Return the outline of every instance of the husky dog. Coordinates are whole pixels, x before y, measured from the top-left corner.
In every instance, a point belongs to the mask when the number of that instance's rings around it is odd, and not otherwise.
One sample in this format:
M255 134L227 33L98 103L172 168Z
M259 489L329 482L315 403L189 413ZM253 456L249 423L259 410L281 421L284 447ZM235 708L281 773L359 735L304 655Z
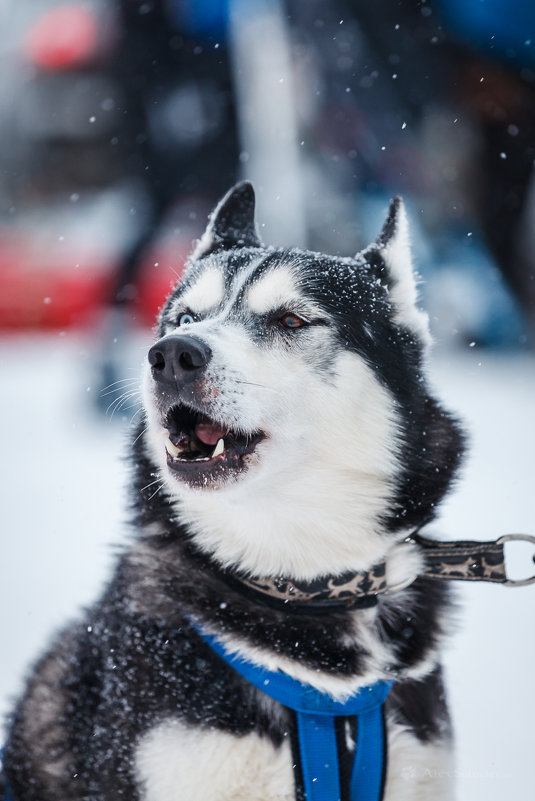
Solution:
M124 551L104 596L77 622L65 630L37 665L13 717L3 760L12 801L290 801L304 797L295 761L295 718L289 710L251 685L218 657L197 633L196 625L212 633L231 651L270 670L281 671L339 700L378 680L395 680L386 703L388 766L384 798L390 801L452 799L451 737L440 669L440 649L448 624L449 597L443 584L420 576L420 556L404 541L433 517L456 472L463 448L460 428L429 393L424 370L429 338L426 317L418 308L403 201L395 199L379 239L352 259L297 250L265 248L256 233L252 185L243 182L230 191L217 207L181 281L168 297L159 319L158 340L149 351L144 380L145 418L132 441L134 543ZM389 590L353 607L306 608L262 599L254 589L281 577L298 589L367 570L384 561ZM349 758L354 743L348 726L339 745Z

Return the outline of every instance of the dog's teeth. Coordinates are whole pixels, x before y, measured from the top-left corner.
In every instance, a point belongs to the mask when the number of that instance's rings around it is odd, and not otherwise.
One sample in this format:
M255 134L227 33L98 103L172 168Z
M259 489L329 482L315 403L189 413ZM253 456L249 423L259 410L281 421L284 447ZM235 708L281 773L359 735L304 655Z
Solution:
M165 441L165 447L167 452L171 457L175 458L179 456L182 451L174 445L174 444L168 437Z
M224 453L225 449L224 439L220 438L217 443L212 453L211 458L214 458Z

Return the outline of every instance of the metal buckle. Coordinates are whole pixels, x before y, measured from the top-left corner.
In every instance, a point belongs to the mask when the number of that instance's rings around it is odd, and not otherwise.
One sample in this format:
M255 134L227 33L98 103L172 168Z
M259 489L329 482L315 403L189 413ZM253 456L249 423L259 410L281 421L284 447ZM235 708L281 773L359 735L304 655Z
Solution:
M523 541L530 542L535 548L535 536L524 534L508 534L501 537L495 542L498 544L502 544L511 541ZM531 578L515 580L506 578L504 582L503 581L504 586L523 586L535 583L535 573ZM535 562L535 553L532 560ZM505 554L505 548L504 550L504 556Z

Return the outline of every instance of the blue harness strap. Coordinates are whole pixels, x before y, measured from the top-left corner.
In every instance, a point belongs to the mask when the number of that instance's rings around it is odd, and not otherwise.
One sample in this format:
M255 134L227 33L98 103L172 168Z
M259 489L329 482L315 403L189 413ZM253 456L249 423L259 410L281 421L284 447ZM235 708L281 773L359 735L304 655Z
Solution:
M350 801L379 801L382 785L384 761L384 728L382 707L393 682L381 681L363 688L343 702L337 701L330 696L281 672L268 671L245 660L236 654L229 653L217 639L193 624L200 636L224 661L258 689L297 713L298 737L306 801L340 801L341 795L334 716L357 716L357 739L350 785Z
M195 625L195 629L204 640L224 661L258 689L280 703L296 712L299 749L306 801L340 801L341 793L336 735L334 717L339 716L357 716L357 738L350 783L350 801L380 801L385 756L384 751L384 729L382 707L393 682L381 681L363 688L343 702L337 701L330 696L283 673L270 671L248 662L237 655L229 653L215 637L207 634ZM11 801L10 791L7 787L5 801Z

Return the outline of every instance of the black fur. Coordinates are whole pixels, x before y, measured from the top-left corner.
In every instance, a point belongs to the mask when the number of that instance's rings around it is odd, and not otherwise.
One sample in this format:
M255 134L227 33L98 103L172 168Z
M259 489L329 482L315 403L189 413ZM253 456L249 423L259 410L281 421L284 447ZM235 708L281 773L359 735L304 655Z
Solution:
M422 680L416 681L407 681L400 685L394 685L389 696L389 705L397 720L415 732L418 737L422 742L427 743L451 734L451 730L442 677L441 668L437 668Z
M204 256L220 249L228 249L238 247L260 247L261 243L257 233L254 216L255 210L255 197L253 188L249 182L244 181L229 191L214 213L207 231L207 241L203 242L202 250L198 251L197 256Z
M345 613L332 614L317 620L256 607L211 577L210 563L192 549L183 533L179 531L149 541L155 556L154 570L146 592L147 574L122 559L106 595L68 635L75 638L68 672L53 690L66 698L64 719L55 721L67 740L56 742L54 747L69 754L71 782L65 783L65 795L79 799L138 798L131 773L132 749L139 735L157 721L176 714L188 723L225 730L240 735L255 731L279 745L294 724L291 715L267 712L276 703L258 703L259 692L230 669L194 632L184 614L217 623L218 630L243 634L258 646L268 642L278 651L316 669L346 676L359 674L361 651L340 646L340 639L350 625ZM422 580L415 591L410 615L405 611L393 619L391 609L378 616L378 633L386 641L398 643L391 677L424 656L437 634L437 615L445 602L438 584ZM447 721L437 675L421 682L399 681L386 704L424 743L444 735ZM57 797L64 784L53 784L54 792L40 782L30 745L25 739L19 713L13 724L6 754L6 771L16 801L43 801Z

